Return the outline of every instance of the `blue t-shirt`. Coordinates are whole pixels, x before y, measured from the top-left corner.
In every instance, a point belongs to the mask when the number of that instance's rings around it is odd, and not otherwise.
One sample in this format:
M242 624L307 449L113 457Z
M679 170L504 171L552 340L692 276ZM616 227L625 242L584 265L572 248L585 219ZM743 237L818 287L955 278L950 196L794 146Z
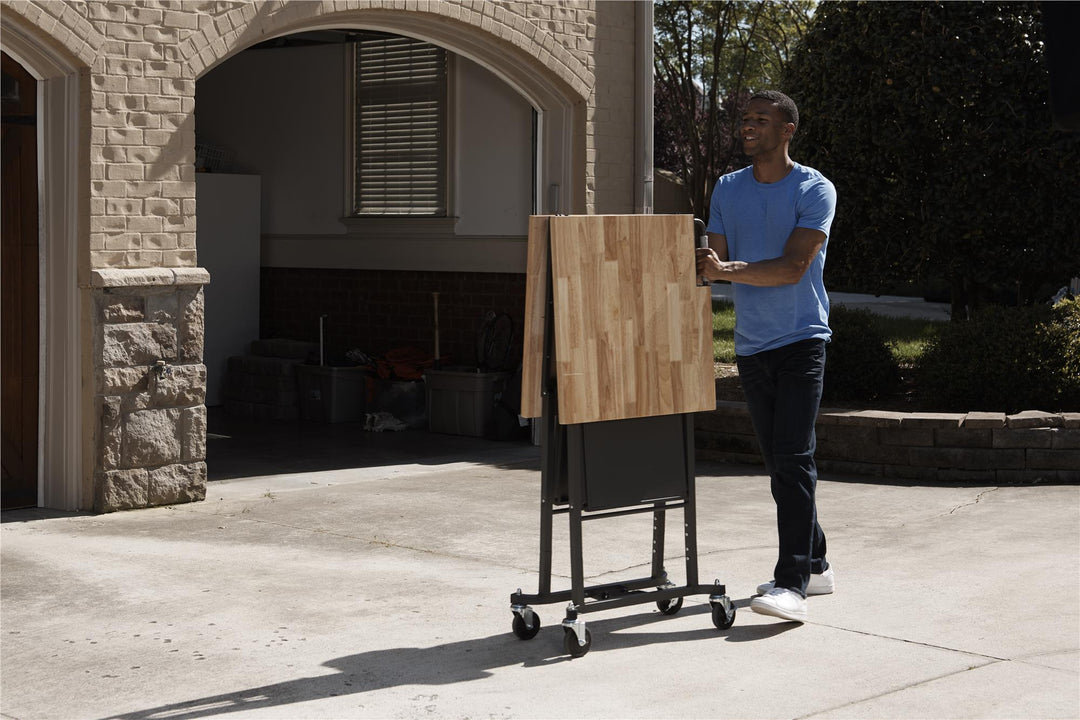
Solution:
M823 271L830 227L835 213L836 194L832 183L816 170L796 164L785 178L775 183L760 183L754 178L752 166L724 175L717 182L712 195L708 232L725 235L730 259L748 263L780 257L791 233L797 226L825 232L826 241L798 283L775 287L761 287L733 282L736 315L735 354L746 356L811 338L830 339L831 331L828 324L829 302L823 283Z

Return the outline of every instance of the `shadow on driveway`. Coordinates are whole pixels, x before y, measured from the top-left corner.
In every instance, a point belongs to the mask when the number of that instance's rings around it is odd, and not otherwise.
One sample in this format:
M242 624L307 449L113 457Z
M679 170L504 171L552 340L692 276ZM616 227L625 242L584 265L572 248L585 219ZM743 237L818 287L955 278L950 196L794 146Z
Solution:
M425 429L377 432L365 431L362 423L323 423L300 421L255 420L231 417L221 408L209 408L206 458L209 481L249 477L411 464L442 464L461 461L484 462L504 457L534 456L539 467L539 448L534 448L527 438L499 441L480 438L432 433Z
M404 685L447 685L483 679L491 675L490 670L506 666L541 667L572 660L568 655L551 653L556 648L561 649L561 630L556 626L543 628L537 638L527 642L520 641L510 632L484 638L456 642L424 648L399 648L367 652L334 659L322 666L338 670L336 674L307 677L111 716L108 720L187 720L282 706L334 697L353 695ZM644 616L640 614L608 619L589 620L589 626L599 641L589 654L661 643L704 641L719 637L728 642L746 642L766 640L798 627L797 623L734 626L722 632L711 625L696 630L672 632L633 632L632 629L665 621L664 616L656 614ZM707 604L684 608L683 613L708 616L711 611ZM735 602L737 607L746 608L749 599ZM587 656L577 661L589 662Z

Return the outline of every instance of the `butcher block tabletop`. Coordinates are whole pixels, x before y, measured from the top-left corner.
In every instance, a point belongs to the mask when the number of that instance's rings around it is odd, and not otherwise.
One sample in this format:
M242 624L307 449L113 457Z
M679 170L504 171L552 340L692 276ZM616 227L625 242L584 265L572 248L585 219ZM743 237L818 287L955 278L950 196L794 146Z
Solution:
M540 387L542 373L548 242L549 232L554 306L554 378L557 383L559 422L570 424L715 410L715 390L713 370L711 295L708 287L697 286L693 218L689 215L590 215L582 216L533 216L530 220L523 373L522 415L535 418L542 414Z

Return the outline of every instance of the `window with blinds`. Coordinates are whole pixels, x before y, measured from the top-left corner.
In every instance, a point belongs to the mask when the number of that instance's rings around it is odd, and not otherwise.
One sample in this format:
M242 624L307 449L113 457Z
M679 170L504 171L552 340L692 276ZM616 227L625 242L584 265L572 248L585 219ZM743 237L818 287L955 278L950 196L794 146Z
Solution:
M360 216L445 216L447 212L447 52L440 47L407 37L372 33L361 36L355 42L355 113L353 214Z

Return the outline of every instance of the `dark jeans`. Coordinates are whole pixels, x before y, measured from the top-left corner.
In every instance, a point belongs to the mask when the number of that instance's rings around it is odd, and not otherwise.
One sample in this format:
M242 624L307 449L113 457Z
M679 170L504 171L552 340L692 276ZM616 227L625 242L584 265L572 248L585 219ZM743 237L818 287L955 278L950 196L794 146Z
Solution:
M821 573L827 568L825 536L818 523L815 496L817 473L814 457L816 445L815 423L820 403L825 363L825 341L812 339L747 356L737 356L738 371L752 421L771 480L771 490L776 504L779 545L778 559L773 576L776 586L791 589L804 596L810 573Z

